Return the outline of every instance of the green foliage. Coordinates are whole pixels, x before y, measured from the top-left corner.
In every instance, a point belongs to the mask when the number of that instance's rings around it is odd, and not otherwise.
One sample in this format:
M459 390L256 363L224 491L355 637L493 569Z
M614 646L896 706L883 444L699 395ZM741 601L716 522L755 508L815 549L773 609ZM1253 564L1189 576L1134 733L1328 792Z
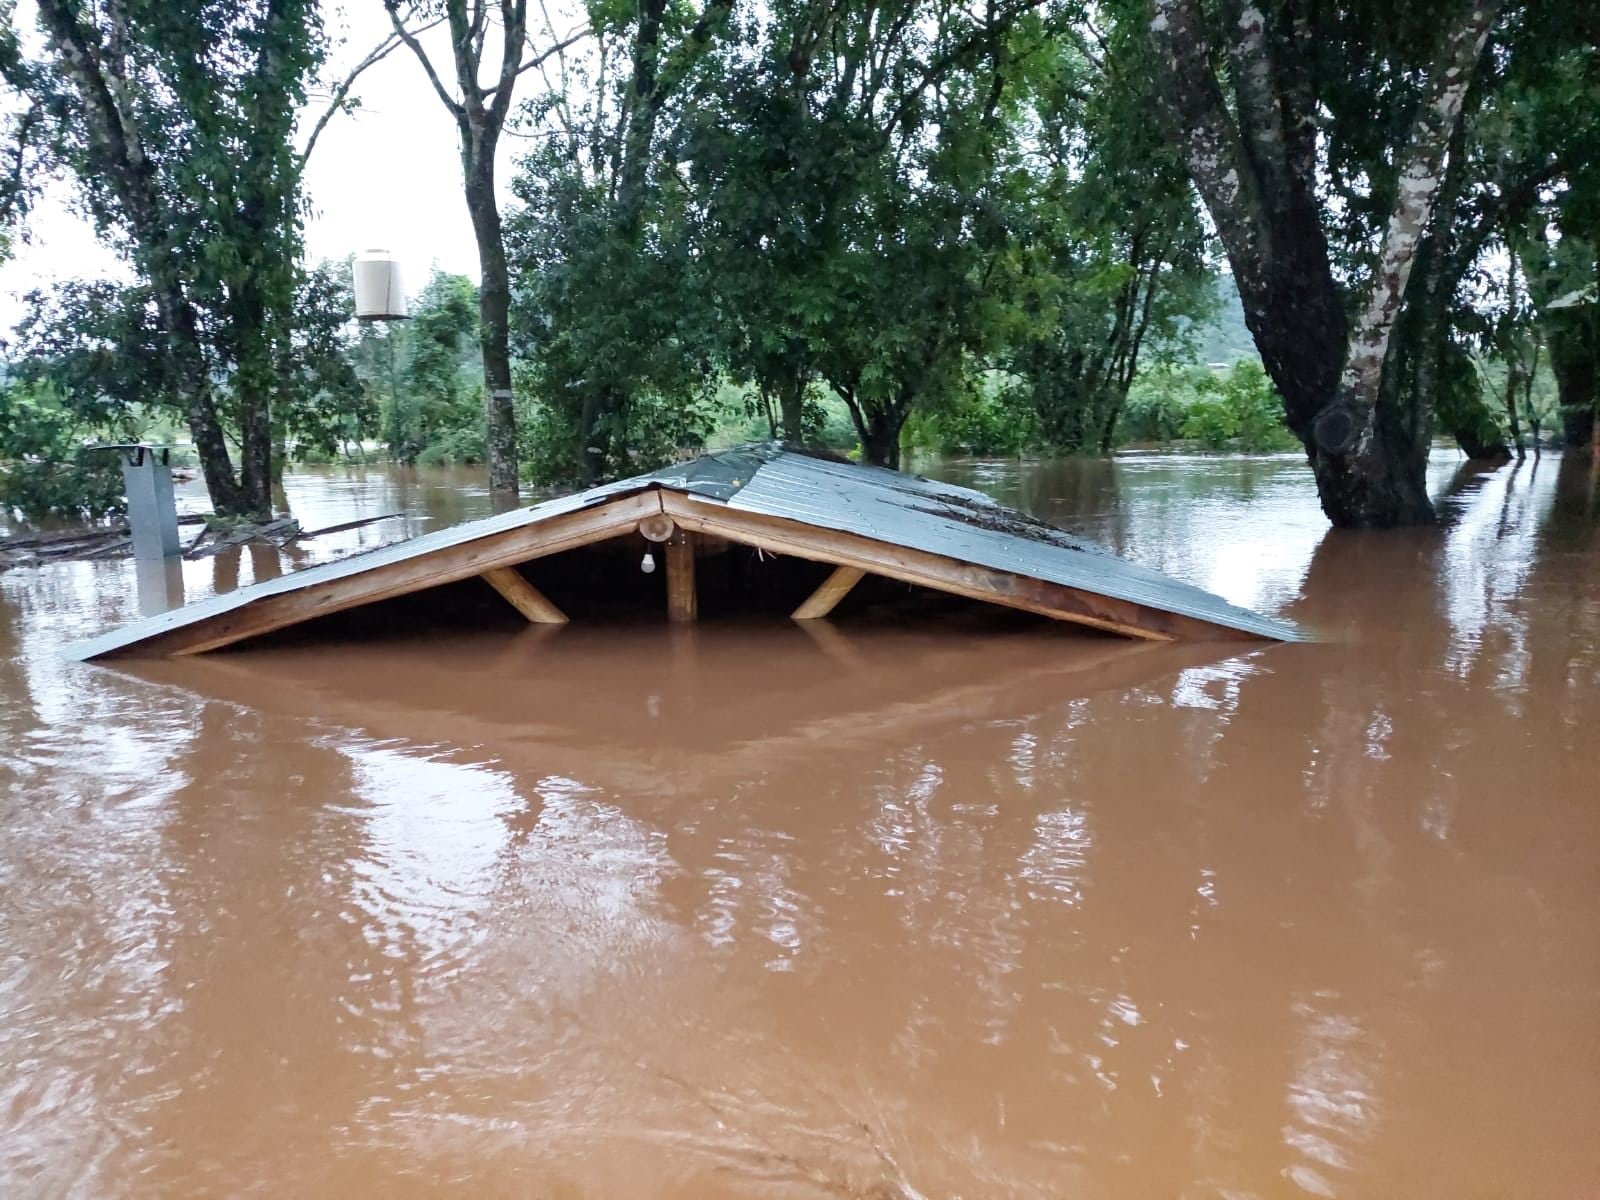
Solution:
M1179 440L1191 440L1210 450L1235 449L1251 453L1291 449L1299 444L1286 427L1281 399L1258 360L1245 358L1221 374L1200 366L1180 367L1163 363L1145 372L1133 384L1115 434L1120 443L1167 443Z
M393 461L434 465L476 464L485 461L485 447L477 288L468 278L435 270L411 308L411 320L387 323L381 332L364 325L355 352L358 374L369 396L376 397L380 412L379 428Z
M296 293L292 316L274 384L273 425L278 436L293 447L293 455L302 462L329 461L377 433L379 412L358 373L351 334L354 301L350 264L322 263L305 274Z
M1183 434L1189 400L1193 398L1194 386L1184 376L1194 374L1193 369L1182 372L1169 365L1160 365L1142 374L1132 385L1115 430L1118 443L1164 443L1178 440Z
M1192 191L1177 156L1147 115L1157 106L1148 71L1133 68L1147 52L1142 38L1121 30L1109 50L1127 59L1127 68L1105 75L1074 39L1062 40L1035 60L1030 87L1020 93L1038 133L1015 137L1005 175L1012 207L1007 217L1018 252L1009 265L1014 274L1005 363L1034 413L1040 448L1069 452L1103 453L1110 449L1121 408L1142 360L1182 352L1193 339L1195 323L1215 305L1211 273Z
M133 268L143 295L132 308L153 306L159 315L140 345L156 357L163 392L177 396L199 450L214 504L220 509L261 513L270 508L271 409L289 355L301 272L301 158L293 143L295 124L324 46L318 0L282 0L242 4L234 0L125 0L88 6L72 0L35 0L38 57L25 53L5 5L5 36L0 39L0 74L32 122L12 162L72 179L81 206ZM6 198L29 192L0 189L0 217L17 210ZM241 447L237 473L229 456L227 434ZM213 383L226 377L226 394L217 395Z
M893 0L870 6L776 4L753 11L711 5L590 5L593 46L545 64L565 74L521 114L526 146L507 219L522 460L539 483L642 470L714 442L784 435L893 462L902 444L954 454L1104 453L1116 442L1187 440L1254 451L1290 446L1279 399L1256 360L1231 276L1216 279L1217 252L1160 108L1145 0L1082 5ZM478 293L469 280L436 272L414 304L414 320L377 329L350 325L349 265L299 266L301 203L291 128L324 47L317 3L125 0L98 6L47 0L37 11L127 78L126 116L149 166L146 179L109 152L69 59L4 27L0 48L17 169L0 184L0 226L24 211L48 168L78 180L81 203L134 268L137 284L68 282L33 296L18 338L18 376L68 432L34 432L58 456L75 435L133 436L153 421L197 432L211 406L222 444L260 457L263 434L305 460L329 461L378 435L396 460L426 465L482 462L485 450ZM1425 321L1402 326L1407 371L1442 360L1439 419L1465 430L1470 386L1489 434L1506 381L1469 383L1457 356L1533 363L1543 351L1573 408L1592 401L1593 321L1542 307L1557 294L1593 282L1600 209L1595 123L1596 53L1564 30L1558 5L1509 5L1450 163L1467 166L1445 208L1477 273L1447 263L1440 335ZM1299 49L1318 100L1327 192L1311 202L1340 282L1360 280L1393 204L1390 165L1404 148L1437 33L1428 5L1409 0L1383 21L1362 5L1314 13L1321 36ZM1504 244L1528 262L1526 296L1501 299L1489 258ZM1198 357L1237 364L1224 376L1177 366ZM140 36L116 35L118 11Z
M426 446L414 460L420 466L468 465L485 462L485 440L480 420L475 427L459 427L443 432Z
M1246 452L1261 452L1294 448L1297 443L1286 427L1281 399L1258 360L1240 360L1224 376L1195 376L1194 395L1187 403L1182 432L1183 437L1199 441L1207 449L1218 450L1234 446Z
M1038 444L1037 431L1025 388L1017 380L984 378L939 404L915 409L906 427L906 440L917 450L944 455L1017 456Z
M0 387L0 512L12 511L34 521L49 516L96 519L125 510L123 479L115 453L83 450L91 424L46 385L13 384Z
M187 422L185 402L174 386L159 311L149 286L104 280L65 280L46 290L35 290L24 297L27 308L15 331L16 372L21 380L47 386L84 426L115 440L148 439L155 430L163 442ZM324 263L304 274L294 298L276 368L270 380L273 431L301 455L329 458L341 447L375 433L377 412L357 373L350 338L352 301L348 267ZM231 407L241 405L239 372L219 368L211 383L216 395ZM213 362L225 362L226 354L217 346Z
M580 164L553 149L526 158L516 188L526 206L507 223L508 254L520 282L513 317L513 347L527 364L518 374L532 405L518 439L531 478L538 482L568 480L590 473L621 475L658 466L682 451L703 445L716 421L712 409L717 383L707 314L696 306L700 286L693 251L684 235L682 196L672 189L652 189L631 224L624 220L614 190L588 179Z

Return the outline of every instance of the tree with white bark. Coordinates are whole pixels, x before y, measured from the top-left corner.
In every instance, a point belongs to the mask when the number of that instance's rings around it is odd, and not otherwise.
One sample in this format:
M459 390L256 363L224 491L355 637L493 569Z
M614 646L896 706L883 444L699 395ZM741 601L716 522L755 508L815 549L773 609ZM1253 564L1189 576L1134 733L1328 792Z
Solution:
M1434 515L1424 482L1432 416L1389 385L1396 325L1406 304L1415 264L1439 198L1450 145L1501 8L1500 0L1461 0L1439 13L1439 5L1399 5L1364 13L1334 12L1296 0L1225 1L1215 6L1196 0L1149 0L1144 16L1164 86L1167 114L1194 184L1207 205L1237 281L1248 325L1285 403L1289 424L1308 450L1326 515L1338 526L1375 527L1428 523ZM1389 216L1380 233L1341 264L1329 249L1333 204L1318 175L1338 156L1339 127L1328 128L1324 89L1342 86L1363 69L1396 85L1371 91L1368 121L1407 128L1387 165L1371 161L1362 184L1369 197L1386 197ZM1330 62L1330 46L1361 50L1341 63ZM1407 10L1427 7L1433 15L1428 23Z

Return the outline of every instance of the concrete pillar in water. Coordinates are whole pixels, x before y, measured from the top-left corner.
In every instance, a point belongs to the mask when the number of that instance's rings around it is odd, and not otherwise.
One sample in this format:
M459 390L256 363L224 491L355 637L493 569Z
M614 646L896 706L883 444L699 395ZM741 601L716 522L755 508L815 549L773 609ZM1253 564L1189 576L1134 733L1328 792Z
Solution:
M180 546L171 473L165 450L159 454L154 448L140 445L120 447L133 553L136 559L160 559L176 556L180 551Z

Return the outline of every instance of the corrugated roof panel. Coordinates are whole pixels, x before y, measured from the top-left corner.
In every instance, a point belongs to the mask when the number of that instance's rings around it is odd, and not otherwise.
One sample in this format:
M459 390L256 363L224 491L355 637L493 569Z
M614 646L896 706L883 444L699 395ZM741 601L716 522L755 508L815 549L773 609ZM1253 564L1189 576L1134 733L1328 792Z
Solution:
M1294 626L1231 604L1211 593L1130 562L1105 549L1003 507L981 493L885 470L838 463L786 452L769 460L727 503L730 507L850 533L964 561L978 566L1025 575L1280 640L1304 640L1306 635Z

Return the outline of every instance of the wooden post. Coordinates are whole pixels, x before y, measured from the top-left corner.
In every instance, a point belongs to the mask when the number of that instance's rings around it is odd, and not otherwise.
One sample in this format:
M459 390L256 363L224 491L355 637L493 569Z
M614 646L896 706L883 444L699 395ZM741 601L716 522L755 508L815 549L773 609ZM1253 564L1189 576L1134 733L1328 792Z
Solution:
M793 619L806 620L826 617L865 575L863 569L847 566L838 566L824 581L792 614Z
M695 557L694 534L679 528L666 543L666 554L668 619L673 622L694 622L697 618L697 597L695 579Z
M568 622L567 616L521 575L515 567L496 567L482 573L481 577L526 618L529 622L541 624L563 624Z

